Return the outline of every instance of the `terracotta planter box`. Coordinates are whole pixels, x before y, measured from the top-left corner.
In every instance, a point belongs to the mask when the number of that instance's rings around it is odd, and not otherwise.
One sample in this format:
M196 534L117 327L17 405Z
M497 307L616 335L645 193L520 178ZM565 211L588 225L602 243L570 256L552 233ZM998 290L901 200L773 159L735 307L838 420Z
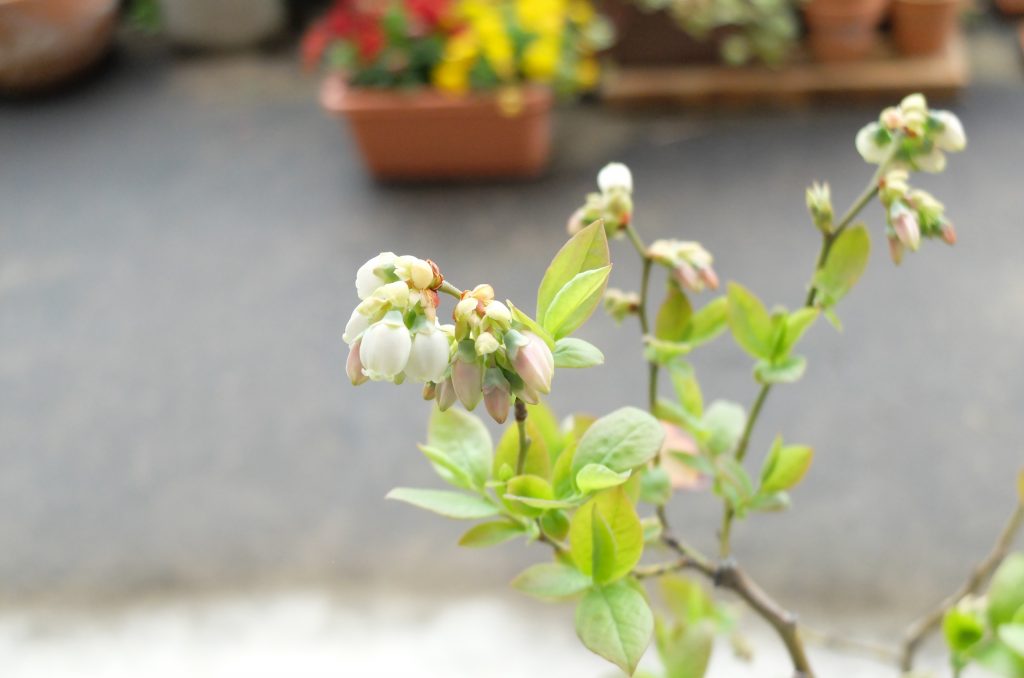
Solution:
M454 97L432 90L399 91L350 88L336 78L324 81L320 101L328 112L344 117L369 170L376 178L384 180L421 180L531 177L540 174L546 166L550 150L552 93L544 87L524 87L521 110L513 115L503 112L494 94L474 94L463 97Z
M816 60L828 62L861 60L871 53L878 39L877 30L888 9L888 0L812 0L804 6L804 14L808 30L808 44Z

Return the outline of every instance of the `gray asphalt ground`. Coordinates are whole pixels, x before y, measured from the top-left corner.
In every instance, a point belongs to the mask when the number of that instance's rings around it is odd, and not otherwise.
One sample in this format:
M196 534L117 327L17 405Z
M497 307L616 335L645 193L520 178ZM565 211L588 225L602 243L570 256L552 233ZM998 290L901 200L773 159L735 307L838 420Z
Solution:
M462 527L382 499L391 487L438 485L414 444L423 440L428 409L415 388L372 384L353 389L344 377L341 331L355 302L353 279L358 264L382 249L430 256L458 286L490 281L499 294L530 308L546 263L565 238L563 225L606 161L621 160L635 169L638 227L649 237L697 238L715 253L719 275L751 285L771 302L798 304L816 254L817 236L804 214L803 191L814 178L830 181L838 204L854 198L871 174L852 147L854 134L881 106L867 105L740 113L621 113L590 106L559 111L555 160L543 180L463 186L381 186L366 178L349 136L315 104L316 79L298 72L290 54L181 60L149 47L125 50L101 77L69 95L0 107L0 601L67 601L290 584L469 592L497 587L539 555L515 544L486 552L462 552L453 545ZM952 107L963 118L971 143L942 176L919 180L946 202L962 238L955 249L930 242L896 270L885 257L880 209L866 211L878 246L863 283L840 309L846 331L839 335L822 322L805 341L810 368L803 382L774 392L752 450L757 460L777 433L817 447L817 461L790 514L755 517L736 530L737 553L787 604L847 612L867 610L903 618L951 588L987 547L1013 502L1013 475L1024 459L1024 302L1023 231L1024 89L1007 35L975 45L984 72ZM636 330L596 317L581 333L609 356L603 369L559 373L551 403L561 412L604 412L645 397ZM727 337L695 358L708 395L751 402L751 363ZM671 509L680 531L710 548L719 514L711 499L685 495ZM634 287L640 270L628 245L615 245L613 285Z

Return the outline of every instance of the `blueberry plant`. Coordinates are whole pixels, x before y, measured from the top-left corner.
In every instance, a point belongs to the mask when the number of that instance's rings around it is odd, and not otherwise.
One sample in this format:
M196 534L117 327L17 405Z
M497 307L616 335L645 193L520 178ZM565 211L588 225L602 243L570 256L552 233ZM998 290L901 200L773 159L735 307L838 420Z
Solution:
M569 239L555 256L540 283L532 316L511 301L501 302L487 283L463 290L447 280L433 260L384 252L367 261L356 274L359 302L345 330L348 376L356 386L369 380L423 383L425 399L435 401L422 452L451 490L396 488L387 496L453 519L475 521L459 541L463 547L486 547L519 538L544 545L551 557L516 576L513 587L540 600L575 600L577 634L584 645L632 676L652 643L660 661L643 675L694 678L705 675L716 636L731 632L734 614L716 592L729 592L770 625L786 649L796 677L815 676L797 617L772 598L734 557L731 546L732 526L755 513L788 509L791 490L805 478L815 455L811 448L779 436L763 454L758 472L751 472L750 443L763 406L774 388L800 380L807 363L798 350L802 337L822 317L838 328L837 307L866 270L872 231L857 216L876 198L885 209L884 236L896 264L931 238L953 245L957 236L941 202L909 182L914 173L943 171L947 154L963 150L967 142L960 121L950 112L930 109L922 95L911 95L862 129L855 139L858 152L875 169L863 192L844 213L834 212L828 184L814 184L806 192L807 208L822 245L801 306L768 308L754 292L736 281L702 305L695 300L721 288L711 254L696 242L677 240L644 241L633 221L633 179L627 167L613 163L598 174L598 188L568 220ZM930 633L944 630L956 674L973 661L1012 678L1024 678L1024 555L1007 555L1024 516L1024 476L1020 477L1019 503L995 546L961 589L909 627L903 644L891 653L901 673L913 676L916 649ZM572 335L601 304L619 323L634 316L642 329L649 392L644 407L626 406L598 418L575 414L560 422L543 402L558 370L599 366L605 358L596 346ZM756 392L750 408L722 399L707 403L688 354L728 332L752 361ZM665 508L677 490L710 489L722 502L716 555L699 552L668 524ZM642 260L642 275L637 292L606 289L612 265L608 240L626 239ZM495 446L485 424L471 412L481 404L496 423L512 420ZM651 279L656 270L665 273L665 294L656 312L653 308ZM439 321L441 295L455 298L450 324ZM666 376L674 396L663 398L658 381Z

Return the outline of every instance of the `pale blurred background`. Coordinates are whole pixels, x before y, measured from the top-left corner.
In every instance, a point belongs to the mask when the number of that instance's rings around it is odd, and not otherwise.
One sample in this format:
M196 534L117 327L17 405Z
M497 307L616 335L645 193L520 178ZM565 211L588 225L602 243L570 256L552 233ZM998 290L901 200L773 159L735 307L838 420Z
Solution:
M542 552L515 543L482 552L454 546L464 527L383 499L391 487L439 485L418 449L429 410L414 387L348 385L341 332L356 300L352 281L358 264L383 249L429 256L461 287L487 281L503 296L531 309L543 267L565 238L564 223L608 160L634 168L638 226L647 236L698 239L715 254L719 276L748 283L771 302L797 304L819 244L805 213L803 190L815 178L830 181L837 204L847 205L871 175L853 147L853 137L893 96L783 106L611 108L594 99L556 109L552 162L537 180L382 184L367 176L351 138L317 103L318 74L300 70L295 39L317 6L286 6L258 49L181 49L166 34L120 25L112 53L72 84L44 94L8 93L0 108L0 668L2 676L599 676L612 674L574 640L571 605L547 607L513 594L505 583ZM942 175L919 180L945 201L961 237L954 249L931 243L897 270L886 258L881 236L864 281L842 306L843 334L820 323L806 341L811 366L802 382L773 393L753 448L758 456L776 433L816 446L816 464L788 514L753 517L736 530L736 551L767 588L814 625L884 638L956 585L987 548L1011 507L1024 427L1024 268L1020 267L1024 94L1020 49L1012 23L982 5L964 26L972 82L941 102L961 116L971 142ZM551 403L558 412L603 412L645 397L636 330L598 315L581 332L609 357L603 369L559 372ZM725 337L695 357L707 394L748 403L754 394L749 360ZM678 530L711 549L719 509L711 497L685 494L670 509ZM630 248L614 244L613 286L635 288L640 269ZM761 676L786 675L776 643L755 625ZM846 663L826 653L832 676L893 675L879 664ZM717 676L750 676L722 650ZM11 27L2 23L11 1L0 2L0 49ZM882 212L873 205L865 217L880 234Z

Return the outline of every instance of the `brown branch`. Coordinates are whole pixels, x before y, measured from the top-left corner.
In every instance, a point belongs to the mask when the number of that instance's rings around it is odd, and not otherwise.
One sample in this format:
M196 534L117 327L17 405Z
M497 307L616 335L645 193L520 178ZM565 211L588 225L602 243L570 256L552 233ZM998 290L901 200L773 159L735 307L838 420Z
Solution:
M915 654L925 639L940 627L945 613L966 596L978 593L1006 557L1024 521L1024 502L1019 502L1000 534L991 551L972 570L967 580L952 594L940 602L937 606L908 626L904 636L899 664L902 671L908 672L913 669Z

